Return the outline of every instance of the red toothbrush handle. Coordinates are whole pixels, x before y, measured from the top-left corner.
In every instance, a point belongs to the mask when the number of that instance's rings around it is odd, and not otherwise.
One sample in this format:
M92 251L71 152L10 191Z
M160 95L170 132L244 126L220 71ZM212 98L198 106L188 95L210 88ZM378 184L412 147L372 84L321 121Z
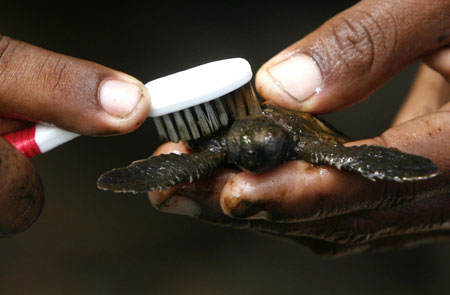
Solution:
M23 154L27 157L31 158L42 153L35 139L36 129L36 125L31 126L33 127L26 128L15 132L9 133L3 136L3 138L10 142L13 145Z

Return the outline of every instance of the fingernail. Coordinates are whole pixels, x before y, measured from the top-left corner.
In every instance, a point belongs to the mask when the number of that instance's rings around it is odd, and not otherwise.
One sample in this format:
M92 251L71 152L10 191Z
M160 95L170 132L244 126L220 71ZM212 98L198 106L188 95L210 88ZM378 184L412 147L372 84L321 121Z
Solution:
M264 210L260 210L260 211L251 216L248 217L248 219L258 219L267 220L271 220L271 215L268 211Z
M125 117L132 112L141 99L142 91L141 86L137 85L139 84L130 83L118 80L108 80L102 83L99 93L99 98L102 108L108 113L113 116L124 118Z
M321 90L322 80L321 73L316 63L310 56L303 54L295 54L286 60L273 66L269 70L270 75L277 85L279 87L287 94L298 102L302 102Z
M190 216L195 218L200 216L201 210L200 206L194 201L185 197L176 195L172 197L166 201L160 204L156 205L157 209L164 212L169 213Z
M227 210L226 210L228 215L234 218L250 218L254 216L259 212L262 210L255 203L248 201L244 200L236 202L227 202L230 200L224 199L225 202Z

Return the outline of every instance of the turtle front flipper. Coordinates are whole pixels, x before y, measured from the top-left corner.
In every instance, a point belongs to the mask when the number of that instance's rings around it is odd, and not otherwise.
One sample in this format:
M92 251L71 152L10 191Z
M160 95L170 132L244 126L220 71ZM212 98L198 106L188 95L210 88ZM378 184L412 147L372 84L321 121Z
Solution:
M225 157L225 152L216 150L214 151L208 150L199 153L187 154L164 154L156 156L152 156L146 159L136 161L126 167L113 169L101 175L97 183L98 188L105 190L116 192L135 193L144 193L149 191L162 190L168 189L179 184L187 183L191 183L203 176L213 175L217 168L223 161Z
M400 182L427 179L438 175L438 167L429 159L416 155L404 153L396 149L373 145L367 145L347 147L340 144L331 144L307 139L300 143L296 150L297 158L316 164L325 164L362 175L364 177L374 181L378 179L383 180Z

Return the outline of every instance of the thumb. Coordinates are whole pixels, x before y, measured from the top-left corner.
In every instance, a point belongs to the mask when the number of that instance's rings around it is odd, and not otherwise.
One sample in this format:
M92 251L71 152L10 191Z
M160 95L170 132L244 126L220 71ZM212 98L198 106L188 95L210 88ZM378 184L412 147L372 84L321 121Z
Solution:
M62 128L75 132L88 135L95 135L121 133L128 132L134 129L144 121L149 111L149 98L145 86L138 80L128 75L91 62L55 53L0 35L0 116L47 122L52 123Z
M273 100L274 103L288 108L316 113L330 112L355 103L365 97L411 62L450 43L450 2L437 0L386 1L380 0L363 0L354 6L332 18L318 29L292 45L268 61L258 72L256 78L256 86L258 91L264 98Z

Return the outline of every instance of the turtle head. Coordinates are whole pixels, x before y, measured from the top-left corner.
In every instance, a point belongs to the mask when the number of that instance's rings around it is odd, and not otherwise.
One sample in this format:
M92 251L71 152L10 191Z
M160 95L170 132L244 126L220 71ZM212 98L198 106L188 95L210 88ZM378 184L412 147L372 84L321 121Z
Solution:
M250 117L234 122L228 133L226 142L228 151L231 158L238 166L244 170L256 173L267 171L282 163L285 158L286 153L290 140L290 136L284 128L269 118L265 117Z

